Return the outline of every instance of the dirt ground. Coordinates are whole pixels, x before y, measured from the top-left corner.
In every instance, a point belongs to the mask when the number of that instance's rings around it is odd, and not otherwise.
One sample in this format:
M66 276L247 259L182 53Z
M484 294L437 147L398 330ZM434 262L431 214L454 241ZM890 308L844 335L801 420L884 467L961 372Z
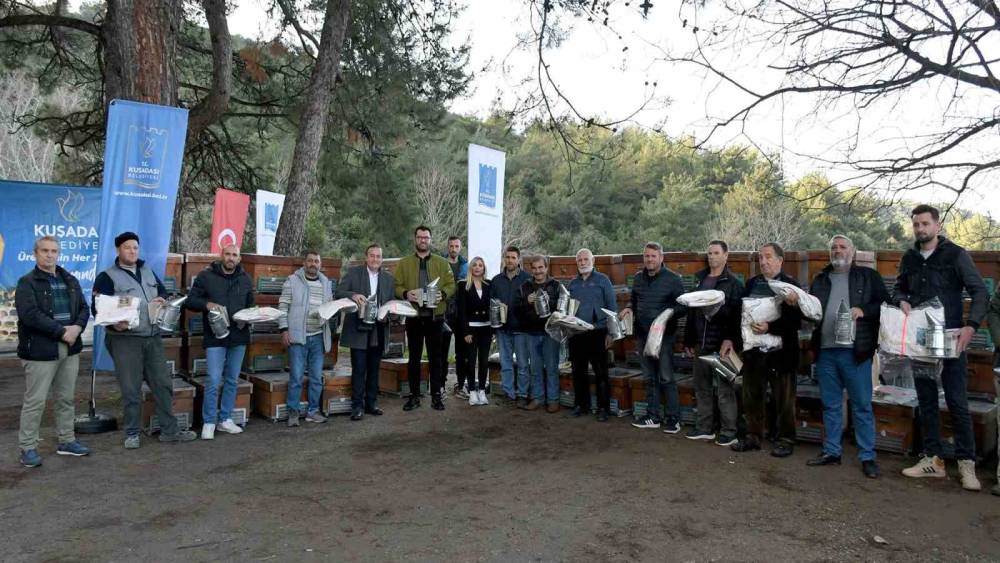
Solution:
M893 455L880 456L884 477L877 481L863 479L851 445L841 467L807 468L805 463L819 448L800 444L791 458L780 460L763 453L735 454L726 449L654 431L633 429L626 418L609 423L497 406L471 407L451 397L443 413L424 407L405 414L398 399L382 399L386 416L353 422L340 415L326 424L291 429L253 417L244 434L185 444L162 444L146 437L140 450L123 451L121 432L81 438L95 453L86 459L55 456L56 439L49 411L43 424L42 468L24 469L17 462L17 429L23 380L19 373L0 373L0 479L0 561L355 561L522 561L889 560L1000 560L1000 498L962 491L956 477L936 482L905 480L898 472L911 460ZM104 405L117 389L107 376L98 387ZM79 379L80 398L90 391L88 378ZM985 468L979 473L987 490L994 480Z

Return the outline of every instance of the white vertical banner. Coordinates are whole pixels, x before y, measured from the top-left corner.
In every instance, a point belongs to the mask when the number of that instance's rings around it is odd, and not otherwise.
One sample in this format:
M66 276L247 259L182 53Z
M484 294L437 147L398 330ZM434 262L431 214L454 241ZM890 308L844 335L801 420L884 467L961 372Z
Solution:
M256 195L256 254L261 255L272 255L275 238L284 203L285 195L269 191L257 190Z
M492 277L502 270L504 180L505 166L505 153L500 151L470 143L468 150L468 257L482 256L486 264L488 276Z

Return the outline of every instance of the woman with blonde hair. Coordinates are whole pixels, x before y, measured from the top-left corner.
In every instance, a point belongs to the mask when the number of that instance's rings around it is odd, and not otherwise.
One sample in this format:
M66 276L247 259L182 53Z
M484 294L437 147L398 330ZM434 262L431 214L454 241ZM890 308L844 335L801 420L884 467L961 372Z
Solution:
M486 266L483 258L478 256L470 259L467 279L464 284L460 284L456 298L458 311L457 343L465 347L465 365L459 367L466 370L466 377L469 387L469 405L489 405L485 390L488 374L488 358L493 332L489 320L489 313L491 296L489 283L486 279Z

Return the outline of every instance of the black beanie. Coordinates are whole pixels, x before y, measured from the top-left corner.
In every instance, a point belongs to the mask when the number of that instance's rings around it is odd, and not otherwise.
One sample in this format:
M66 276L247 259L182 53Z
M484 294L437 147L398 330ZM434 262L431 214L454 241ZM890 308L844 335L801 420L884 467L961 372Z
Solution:
M121 246L125 242L130 240L134 240L139 244L139 238L137 234L131 231L127 231L120 234L114 240L116 248Z

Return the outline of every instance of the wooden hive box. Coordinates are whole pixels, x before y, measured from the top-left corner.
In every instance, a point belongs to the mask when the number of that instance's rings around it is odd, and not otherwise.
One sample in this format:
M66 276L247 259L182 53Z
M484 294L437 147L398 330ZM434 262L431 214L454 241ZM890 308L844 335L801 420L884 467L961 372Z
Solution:
M204 337L200 335L192 335L189 333L185 338L186 345L185 366L185 372L192 376L199 375L207 374L207 365L204 344Z
M977 459L982 460L988 459L996 451L997 443L997 407L995 403L971 398L968 402L970 414L972 419ZM954 431L951 418L944 397L940 397L939 401L940 421L940 438L944 459L955 459Z
M253 334L244 354L244 370L251 373L282 371L286 371L289 365L288 354L282 339L282 334Z
M578 274L578 272L575 260L575 256L549 256L549 272L552 277L564 283L567 283L575 278Z
M166 266L162 282L167 292L172 294L179 293L184 293L185 286L184 273L184 255L176 253L167 253Z
M351 367L347 366L341 366L324 373L324 383L321 404L324 412L328 415L347 413L351 413L352 389Z
M405 397L411 394L409 385L408 372L408 358L394 358L392 359L383 359L380 364L379 381L379 391L388 395L400 397ZM422 359L420 373L420 394L429 394L429 362Z
M596 255L594 259L595 270L604 274L609 277L613 285L627 285L626 275L622 259L622 255Z
M628 381L632 404L633 417L637 419L647 415L646 386L645 376L641 374L631 377Z
M633 406L630 384L630 380L638 375L642 376L639 370L615 367L609 370L609 384L611 399L611 412L617 416L621 417L631 414Z
M996 399L996 387L994 383L996 377L993 371L993 353L980 350L970 350L967 354L967 390L970 398L974 398L992 402Z
M169 372L172 375L178 374L184 370L184 353L183 338L179 337L163 337L162 341Z
M178 419L178 430L187 430L191 428L193 419L195 388L182 379L176 377L171 379L173 390L172 408L174 416ZM141 422L142 430L148 434L152 434L160 430L160 424L157 419L155 405L150 388L144 381L141 388L142 399L141 414Z
M915 399L905 404L897 404L885 401L875 397L872 402L872 407L875 424L875 450L901 454L907 454L912 451L915 434L915 420L917 403Z
M238 426L246 426L251 412L251 401L253 385L247 380L238 378L236 399L230 416ZM197 376L189 376L185 379L195 388L194 419L196 425L202 425L204 422L202 414L206 387L208 383L208 375L201 375ZM217 396L217 403L221 404L222 387L220 386ZM222 423L221 419L216 423Z
M748 281L756 274L756 263L754 254L752 252L732 251L729 254L727 263L734 276L745 286Z
M664 252L664 263L667 268L681 276L686 291L690 291L696 286L695 275L707 266L706 257L705 253L687 252Z
M625 283L630 289L634 281L634 276L644 268L644 266L642 254L621 254L623 268L625 277Z
M270 256L251 254L242 255L241 264L253 281L254 287L258 294L280 294L285 279L301 267L303 262L302 257Z
M288 407L287 403L288 383L289 376L288 372L259 373L249 373L243 372L240 377L249 381L253 385L252 396L253 412L274 422L288 418ZM305 413L308 408L308 388L309 378L307 374L303 376L299 408L297 410L301 413Z
M805 442L822 443L824 438L823 413L823 407L819 388L817 384L798 384L796 394L795 418L796 430L796 440Z
M688 376L681 379L677 379L677 384L680 407L680 422L685 425L694 426L697 421L697 403L693 377Z
M214 262L219 260L219 256L214 254L204 253L186 253L184 257L183 274L184 278L183 283L183 287L190 289L196 276L203 270L207 268Z

